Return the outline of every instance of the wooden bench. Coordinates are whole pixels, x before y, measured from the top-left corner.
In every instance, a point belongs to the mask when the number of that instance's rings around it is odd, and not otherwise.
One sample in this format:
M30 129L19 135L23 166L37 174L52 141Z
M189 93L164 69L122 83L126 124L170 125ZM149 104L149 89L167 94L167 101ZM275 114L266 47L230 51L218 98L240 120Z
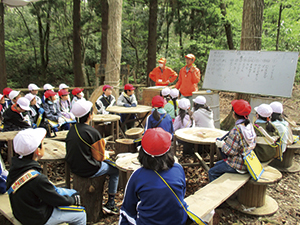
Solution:
M247 183L250 178L249 174L225 173L220 177L212 182L208 184L196 192L185 199L185 200L189 207L188 209L202 219L209 214L209 213L220 205L230 197L237 191L245 184Z
M17 225L21 225L21 224L13 215L10 203L9 196L6 192L5 194L0 195L0 213L9 220L12 224Z

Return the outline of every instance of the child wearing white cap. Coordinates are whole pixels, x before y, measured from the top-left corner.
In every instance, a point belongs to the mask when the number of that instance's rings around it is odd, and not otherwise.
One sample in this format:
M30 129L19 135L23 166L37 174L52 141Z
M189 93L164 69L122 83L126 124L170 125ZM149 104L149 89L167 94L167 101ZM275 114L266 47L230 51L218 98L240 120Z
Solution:
M91 126L89 124L93 117L93 103L89 101L83 100L77 100L72 107L71 111L77 119L77 123L71 127L66 139L66 160L68 163L72 172L77 175L82 177L91 178L100 176L106 174L110 176L109 180L108 191L108 202L102 208L108 213L115 214L119 214L119 209L116 207L114 199L117 191L119 176L119 170L111 165L107 162L102 159L95 159L93 154L91 148L97 148L92 146L101 146L101 149L98 149L101 154L99 153L102 157L105 153L105 141L97 130ZM103 204L100 201L99 204Z
M30 101L24 97L20 97L15 104L14 104L3 113L3 122L4 126L3 131L14 131L23 129L30 128L30 126L28 122L26 122L24 117L22 113L23 113L30 110L29 104L30 106Z
M184 98L183 98L181 99L180 99L178 104L179 110L179 115L175 118L174 123L174 131L179 130L177 129L185 128L194 127L194 122L190 108L190 102L188 99ZM194 149L193 151L194 145L194 144L181 141L178 141L183 144L183 154L186 155L193 155L194 153Z
M11 166L7 180L7 190L9 194L12 211L14 216L24 225L35 224L59 224L64 222L76 225L82 225L86 224L86 213L83 211L60 211L57 207L61 206L80 205L80 197L76 191L71 189L63 189L57 188L49 182L48 177L42 174L41 175L42 169L37 161L43 157L45 150L43 143L43 140L46 135L46 130L42 128L35 129L27 129L19 132L15 137L13 141L14 149L18 156L13 157Z
M164 108L166 111L171 117L173 122L174 122L175 118L178 114L179 110L178 105L179 91L175 88L174 88L170 90L170 99L164 107Z
M21 91L16 91L14 90L9 93L9 97L11 101L11 104L15 104L20 97L21 97L20 92Z
M37 121L40 114L43 114L44 110L44 109L40 107L40 106L37 102L36 96L37 98L37 96L31 93L29 93L24 96L24 97L28 99L30 102L30 108L29 115L31 122L32 127L35 128L37 127Z
M273 112L271 118L271 123L275 126L279 133L281 137L282 144L281 145L282 152L283 154L286 150L287 143L288 145L293 144L294 140L291 128L290 127L288 122L284 120L282 115L283 111L283 107L281 103L276 101L270 104L271 109L272 107Z
M196 127L215 128L214 123L213 116L213 112L206 104L206 98L203 96L197 96L194 100L193 98L194 106L194 110L193 117L195 121L195 125Z
M270 121L273 111L270 105L266 104L262 104L254 108L255 112L256 110L256 120L254 123L255 130L257 137L264 137L264 134L257 128L261 127L269 136L273 137L277 137L281 138L279 133L275 127ZM254 150L258 158L261 162L266 162L274 158L276 154L276 148L273 143L268 144L257 141L257 142L256 146Z
M30 83L28 86L29 93L33 94L34 96L35 94L35 98L38 105L41 105L42 104L42 100L41 99L38 95L38 92L40 89L36 84Z
M170 91L171 91L169 87L167 87L163 88L160 92L160 97L161 95L164 99L165 101L165 105L170 99Z

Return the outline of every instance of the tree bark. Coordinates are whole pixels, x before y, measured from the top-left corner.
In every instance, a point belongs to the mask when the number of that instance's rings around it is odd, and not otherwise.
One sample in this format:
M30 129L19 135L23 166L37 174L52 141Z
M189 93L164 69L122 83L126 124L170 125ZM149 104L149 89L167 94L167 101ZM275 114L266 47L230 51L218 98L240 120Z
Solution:
M121 36L122 14L122 0L108 0L108 25L107 44L107 48L108 48L106 65L105 72L105 82L103 83L119 88L120 72L120 65L122 49L121 42ZM117 90L117 94L116 98L118 98L119 92Z
M73 0L73 58L73 65L74 81L74 85L77 86L82 87L84 84L84 80L82 68L81 44L81 36L80 38L81 29L80 20L81 22L80 4L81 0Z
M221 12L224 17L224 26L227 39L228 48L231 50L235 49L234 46L233 41L233 37L232 32L231 25L226 18L226 4L222 1L224 0L221 0L220 5Z
M148 46L147 65L147 75L156 67L156 55L157 43L156 39L157 33L157 11L158 7L157 0L150 0L150 4L149 9L150 7L149 17L148 36ZM154 84L154 82L147 76L147 85L150 86L150 85L153 86Z
M263 22L264 0L244 0L243 13L242 29L241 40L241 45L240 50L260 50L261 48L262 26ZM232 110L227 116L221 123L221 129L226 130L230 130L234 125L234 120L232 117ZM249 102L251 95L247 94L237 93L235 95L235 99L243 99Z
M105 65L106 64L107 56L107 44L108 26L108 20L109 12L108 14L109 9L108 8L108 4L107 0L101 0L101 19L102 17L101 26L102 29L101 34L101 60L100 58L101 65ZM104 78L106 78L102 76L101 78L100 76L100 84L101 86L104 82Z
M7 85L7 80L6 67L5 52L4 35L4 4L0 2L0 90L2 91Z
M277 31L276 46L276 51L278 51L279 47L279 41L280 31L281 17L283 9L283 5L281 3L280 6L279 13L278 17L279 15L277 27Z

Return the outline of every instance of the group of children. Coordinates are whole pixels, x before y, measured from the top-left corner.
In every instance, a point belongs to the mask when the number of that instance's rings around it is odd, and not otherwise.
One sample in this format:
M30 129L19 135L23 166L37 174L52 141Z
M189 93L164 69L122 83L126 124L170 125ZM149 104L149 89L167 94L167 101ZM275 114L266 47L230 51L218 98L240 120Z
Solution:
M22 98L20 91L16 91L6 87L3 91L3 95L0 95L1 100L0 103L2 125L2 132L20 130L32 127L32 128L43 127L47 129L47 135L50 135L51 130L56 131L59 129L64 130L69 130L70 126L69 123L74 121L75 117L70 111L74 103L80 99L84 99L83 89L78 88L72 89L73 99L71 103L69 93L68 88L70 87L65 84L60 84L58 93L54 92L54 88L51 84L46 84L43 86L44 92L41 99L38 95L38 91L41 89L35 84L32 83L28 85L28 93Z

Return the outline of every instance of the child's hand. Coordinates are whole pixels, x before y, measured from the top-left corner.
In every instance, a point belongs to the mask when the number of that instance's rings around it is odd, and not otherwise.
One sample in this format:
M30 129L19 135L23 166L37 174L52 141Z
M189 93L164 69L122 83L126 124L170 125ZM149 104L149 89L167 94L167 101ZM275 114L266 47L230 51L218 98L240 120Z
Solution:
M136 107L137 106L134 102L133 104L132 102L131 107Z
M130 105L126 103L126 104L123 105L126 107L131 107L131 105Z
M223 141L219 140L216 140L216 145L218 148L222 148L222 146L223 146L225 142L222 140Z

